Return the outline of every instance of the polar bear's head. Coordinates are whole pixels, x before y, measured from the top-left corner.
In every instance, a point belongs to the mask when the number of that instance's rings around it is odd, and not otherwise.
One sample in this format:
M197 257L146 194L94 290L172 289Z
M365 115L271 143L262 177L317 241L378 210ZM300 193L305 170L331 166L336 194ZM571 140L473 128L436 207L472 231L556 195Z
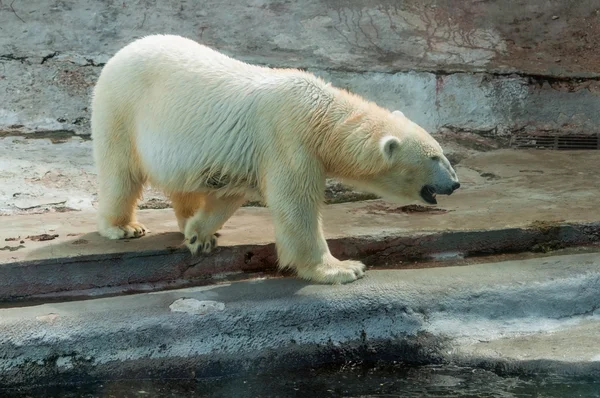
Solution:
M436 194L449 195L459 188L460 184L456 173L443 153L441 146L431 135L418 125L407 118L399 111L393 111L384 121L379 123L372 136L377 142L377 150L369 156L372 161L374 155L384 165L367 178L362 178L358 181L347 181L352 185L376 194L387 200L402 203L418 200L430 204L437 204Z

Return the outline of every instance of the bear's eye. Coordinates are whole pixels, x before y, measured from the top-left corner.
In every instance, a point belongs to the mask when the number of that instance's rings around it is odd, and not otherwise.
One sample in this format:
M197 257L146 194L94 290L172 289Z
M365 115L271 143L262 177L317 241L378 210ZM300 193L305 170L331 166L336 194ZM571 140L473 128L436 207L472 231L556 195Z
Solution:
M438 156L435 156L431 157L431 160L436 161L436 162L440 160L440 157Z

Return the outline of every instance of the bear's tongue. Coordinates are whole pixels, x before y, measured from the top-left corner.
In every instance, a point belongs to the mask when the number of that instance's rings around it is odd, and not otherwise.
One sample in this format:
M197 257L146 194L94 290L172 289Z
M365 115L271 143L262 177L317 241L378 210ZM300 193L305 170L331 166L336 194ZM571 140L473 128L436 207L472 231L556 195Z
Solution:
M420 194L424 201L430 204L437 204L435 188L430 185L426 185L421 188Z

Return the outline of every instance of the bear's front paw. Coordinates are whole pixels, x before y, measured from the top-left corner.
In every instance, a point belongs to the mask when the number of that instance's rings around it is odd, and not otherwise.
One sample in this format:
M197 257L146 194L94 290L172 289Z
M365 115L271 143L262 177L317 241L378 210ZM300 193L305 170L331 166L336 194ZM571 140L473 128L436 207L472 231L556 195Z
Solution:
M120 239L137 238L144 236L149 230L142 224L138 222L132 222L122 226L110 226L103 228L99 229L99 233L106 238L116 240Z
M298 268L298 276L302 278L315 282L330 284L343 284L355 281L358 279L363 277L365 273L365 265L358 261L349 260L343 261L332 258L328 262L314 266Z
M185 240L185 244L193 255L195 255L199 252L205 253L209 253L217 247L219 234L216 233L205 237L201 237L196 234L194 234L188 238L187 236Z

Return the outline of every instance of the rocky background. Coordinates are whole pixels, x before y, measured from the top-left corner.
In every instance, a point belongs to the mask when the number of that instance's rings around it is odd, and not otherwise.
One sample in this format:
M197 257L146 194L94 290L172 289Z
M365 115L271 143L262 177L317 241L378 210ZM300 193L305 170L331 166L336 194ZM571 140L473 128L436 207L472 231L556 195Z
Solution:
M120 48L136 38L155 33L181 34L248 62L272 66L303 68L391 109L399 109L437 136L455 164L474 152L509 146L519 137L536 135L573 137L600 134L600 3L595 0L568 1L552 0L433 0L429 1L355 0L249 0L162 1L149 0L91 1L83 0L0 1L0 213L55 209L82 209L93 205L94 199L77 197L78 190L95 191L89 139L90 92L103 64ZM330 182L327 195L330 202L369 198ZM161 195L149 189L141 206L169 206Z

